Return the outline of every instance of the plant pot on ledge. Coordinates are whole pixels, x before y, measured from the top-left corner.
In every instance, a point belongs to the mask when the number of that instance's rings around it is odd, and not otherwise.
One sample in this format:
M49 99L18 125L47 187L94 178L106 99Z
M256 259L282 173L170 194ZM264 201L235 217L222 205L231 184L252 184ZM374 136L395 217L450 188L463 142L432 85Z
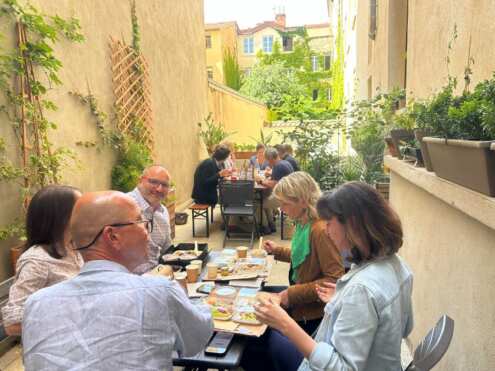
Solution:
M423 139L426 135L425 131L421 129L415 129L414 132L415 137L418 142L419 142L422 156L423 163L427 171L434 171L431 161L428 149L426 143L423 142Z
M256 151L238 151L234 153L235 158L239 160L246 160L250 159L253 155L256 155Z
M423 140L426 144L431 158L432 165L437 176L453 182L491 197L495 197L495 150L494 141L483 141L453 140L440 138L424 137Z

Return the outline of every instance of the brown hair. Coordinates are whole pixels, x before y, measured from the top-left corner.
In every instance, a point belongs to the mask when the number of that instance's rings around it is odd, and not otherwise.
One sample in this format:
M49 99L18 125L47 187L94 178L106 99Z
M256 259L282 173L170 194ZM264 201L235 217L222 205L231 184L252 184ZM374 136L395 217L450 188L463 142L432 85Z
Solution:
M348 238L352 246L351 251L352 256L351 261L357 264L367 260L372 260L378 257L392 255L399 250L403 242L403 235L401 223L398 215L375 189L363 182L349 182L330 192L325 192L318 201L317 208L319 215L322 219L329 220L334 217L344 226ZM367 249L370 254L364 254Z

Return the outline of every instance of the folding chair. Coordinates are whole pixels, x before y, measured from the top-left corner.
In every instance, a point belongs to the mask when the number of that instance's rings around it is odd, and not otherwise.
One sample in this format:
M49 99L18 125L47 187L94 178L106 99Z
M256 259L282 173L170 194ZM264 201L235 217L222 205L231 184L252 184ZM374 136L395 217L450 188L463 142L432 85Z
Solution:
M454 326L454 321L446 315L443 315L433 329L432 328L423 340L414 351L413 360L408 366L405 371L429 371L438 363L446 352L453 336Z
M248 180L224 180L219 183L220 204L222 217L225 224L225 234L223 242L223 248L227 240L250 241L250 245L253 245L255 233L257 234L256 209L254 202L254 181ZM235 238L231 236L234 234L245 234L247 233L234 232L229 229L229 221L232 216L247 217L252 218L253 224L252 222L251 233L247 232L250 236L250 238Z

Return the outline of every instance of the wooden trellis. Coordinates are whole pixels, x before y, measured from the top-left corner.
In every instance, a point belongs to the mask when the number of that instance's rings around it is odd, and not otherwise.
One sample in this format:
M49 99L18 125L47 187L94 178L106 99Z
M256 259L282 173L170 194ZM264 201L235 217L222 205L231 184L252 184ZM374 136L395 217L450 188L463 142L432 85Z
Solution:
M122 133L131 135L137 141L144 144L154 153L153 123L152 118L151 91L150 81L147 62L143 56L132 48L121 41L110 38L111 57L113 81L113 89L115 97L115 105L117 113L117 127Z

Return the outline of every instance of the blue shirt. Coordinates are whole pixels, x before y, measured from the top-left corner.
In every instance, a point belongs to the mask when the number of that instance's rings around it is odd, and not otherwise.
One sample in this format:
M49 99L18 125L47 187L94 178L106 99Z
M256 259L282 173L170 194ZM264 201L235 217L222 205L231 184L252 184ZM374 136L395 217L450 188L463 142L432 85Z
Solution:
M267 166L269 166L268 162L266 160L261 164L260 165L255 154L250 159L250 165L252 166L257 170L265 170Z
M409 269L399 256L394 255L356 266L354 264L350 271L337 281L336 291L332 299L325 307L325 313L315 338L317 345L308 359L303 360L298 371L318 370L335 371L394 371L401 370L401 341L411 332L413 325L413 318L411 298L413 276Z
M149 247L148 254L149 258L148 262L142 264L134 269L133 273L142 274L151 270L157 266L159 257L161 251L168 248L171 244L171 230L168 209L162 205L157 209L155 211L148 202L144 198L138 188L136 188L127 194L135 200L140 208L143 216L148 219L153 219L153 230L150 234Z
M159 277L133 275L122 265L106 260L88 261L76 277L37 292L30 296L26 304L22 330L25 370L172 370L172 351L177 350L181 356L192 356L204 348L212 334L213 324L209 309L205 306L193 306L182 289L176 282Z
M291 164L287 161L283 160L279 160L273 167L271 177L272 180L278 181L284 177L295 171L294 170Z

